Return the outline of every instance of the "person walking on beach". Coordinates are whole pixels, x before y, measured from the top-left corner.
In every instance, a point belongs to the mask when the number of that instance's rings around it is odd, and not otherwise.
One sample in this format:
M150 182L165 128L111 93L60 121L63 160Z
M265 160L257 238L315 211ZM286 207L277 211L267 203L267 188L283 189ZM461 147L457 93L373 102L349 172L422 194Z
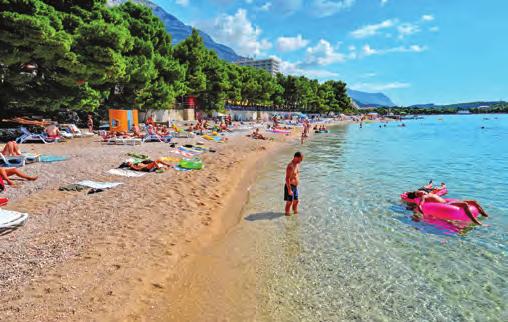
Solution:
M300 152L296 152L291 162L287 165L286 172L284 192L284 201L286 202L285 209L285 215L290 217L290 211L292 207L294 215L298 213L299 196L298 195L299 173L299 165L303 160L303 154Z
M94 122L93 121L93 116L90 112L90 114L88 114L87 122L87 126L89 131L89 133L93 133Z

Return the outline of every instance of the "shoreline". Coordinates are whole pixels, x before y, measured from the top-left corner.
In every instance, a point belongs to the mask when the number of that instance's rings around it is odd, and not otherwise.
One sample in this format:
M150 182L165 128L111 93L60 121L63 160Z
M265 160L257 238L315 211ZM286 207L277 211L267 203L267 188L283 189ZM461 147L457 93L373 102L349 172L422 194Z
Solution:
M178 279L179 269L194 254L222 236L241 219L240 215L248 196L248 189L237 188L245 182L252 183L256 176L256 168L272 154L296 140L295 130L291 136L277 137L276 142L254 140L240 136L231 138L229 143L217 145L217 153L204 155L203 160L211 165L198 173L177 173L171 170L161 175L157 174L123 180L126 184L90 197L74 193L57 191L54 183L45 188L35 187L28 197L17 196L7 209L27 212L32 215L27 225L2 238L3 269L0 276L6 283L0 287L0 294L8 306L1 310L6 320L64 320L87 319L112 320L141 320L161 295L167 292L171 280ZM179 185L188 185L177 196L157 193L166 202L181 208L167 219L163 205L153 197L140 205L138 200L129 207L123 208L144 185L147 190L170 186L170 191L177 193ZM86 228L76 227L77 223L61 216L72 211ZM163 227L157 227L154 219L135 214L137 212L156 217ZM41 251L51 258L46 262L36 259ZM94 232L94 222L102 220L103 227ZM207 189L206 197L200 196L195 189ZM9 246L19 244L13 255L9 253ZM99 205L87 206L88 198L101 199L92 201ZM4 267L21 258L21 262L8 269ZM148 150L158 150L156 145L146 144ZM38 165L41 171L52 171L45 165ZM49 150L60 150L63 146L53 145ZM198 202L193 204L186 198L186 194ZM168 177L177 177L169 182L162 182ZM57 184L72 182L70 177ZM206 177L195 183L195 176ZM108 204L114 208L100 211ZM76 160L82 155L71 153ZM109 231L107 225L117 225ZM129 149L114 147L122 152ZM151 177L156 182L149 182L147 177ZM129 190L129 184L136 185ZM51 165L54 170L59 165ZM83 142L87 145L96 143Z

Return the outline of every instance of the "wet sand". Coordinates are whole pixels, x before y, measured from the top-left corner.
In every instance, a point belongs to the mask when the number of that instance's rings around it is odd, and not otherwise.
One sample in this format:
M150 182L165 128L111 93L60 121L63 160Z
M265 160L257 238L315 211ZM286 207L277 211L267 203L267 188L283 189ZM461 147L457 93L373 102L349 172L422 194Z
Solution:
M23 150L47 154L71 156L68 161L49 164L40 163L24 166L23 171L40 177L36 182L17 182L18 188L8 189L6 194L11 200L6 209L29 213L30 217L26 225L8 235L0 237L0 318L8 321L31 320L57 321L74 320L145 320L147 316L155 316L171 307L168 303L163 308L160 299L168 296L173 285L179 285L186 276L184 267L196 254L225 233L238 222L241 209L247 197L248 186L254 180L257 168L271 153L295 143L295 138L276 135L274 141L259 141L240 136L230 138L228 144L206 143L207 146L215 148L218 152L203 154L205 170L189 172L178 172L171 169L161 174L151 174L138 178L128 178L109 175L106 171L119 165L126 157L127 152L146 153L153 158L168 156L169 145L161 143L147 143L139 147L102 145L96 138L78 139L65 143L45 145L23 145ZM90 195L83 192L60 192L57 187L83 180L124 182L120 187ZM195 140L185 139L178 142L187 143Z

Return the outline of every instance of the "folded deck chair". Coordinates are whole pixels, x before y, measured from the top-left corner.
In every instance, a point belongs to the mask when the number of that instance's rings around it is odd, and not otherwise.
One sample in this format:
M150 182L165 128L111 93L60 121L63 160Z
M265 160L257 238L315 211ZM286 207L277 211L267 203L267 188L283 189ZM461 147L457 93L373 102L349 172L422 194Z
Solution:
M0 209L0 235L4 235L9 233L25 224L28 218L28 214L11 211Z
M49 137L45 134L34 134L29 131L26 127L20 127L20 131L22 132L22 135L16 139L16 143L21 144L27 141L35 141L45 143L50 143L55 142L59 139L55 138L51 138Z
M9 167L21 167L25 165L26 161L26 157L22 155L20 156L4 156L1 152L0 155L0 166Z

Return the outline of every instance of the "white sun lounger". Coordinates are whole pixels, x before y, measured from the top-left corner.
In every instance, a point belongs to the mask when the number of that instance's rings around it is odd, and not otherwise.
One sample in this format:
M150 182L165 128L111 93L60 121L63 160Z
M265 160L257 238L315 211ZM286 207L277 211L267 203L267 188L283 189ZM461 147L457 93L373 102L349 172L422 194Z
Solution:
M12 211L0 209L0 235L6 234L12 231L25 224L28 218L28 214Z
M26 161L26 157L24 156L4 156L1 152L0 154L0 166L11 167L21 167L25 165Z
M20 127L20 129L22 133L22 135L16 139L16 143L21 144L27 141L38 141L46 144L47 143L52 143L57 141L58 139L49 138L46 134L35 134L31 133L28 129L24 127Z

